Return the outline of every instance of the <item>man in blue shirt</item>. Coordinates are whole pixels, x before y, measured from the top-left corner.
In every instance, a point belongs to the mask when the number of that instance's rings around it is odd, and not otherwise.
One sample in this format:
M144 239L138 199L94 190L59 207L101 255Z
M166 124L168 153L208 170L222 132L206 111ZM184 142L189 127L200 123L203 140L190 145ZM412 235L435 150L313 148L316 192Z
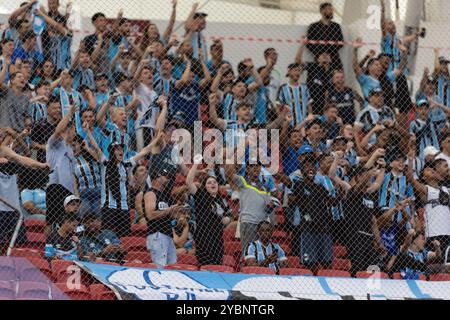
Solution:
M29 60L31 64L33 71L37 66L38 64L44 62L44 56L39 52L35 50L36 46L36 40L37 42L36 36L33 31L27 31L21 38L21 44L16 47L13 52L11 59L11 64L16 64L16 60L19 59L22 61Z
M260 222L257 227L258 240L249 244L245 254L245 265L247 266L266 267L272 269L278 274L281 268L288 268L288 261L284 251L279 244L272 243L273 227L271 223L267 221Z
M85 232L81 238L80 243L83 254L83 258L93 261L97 258L101 258L110 261L121 261L125 256L127 252L121 245L120 240L114 232L110 230L102 230L102 222L93 214L89 214L84 218L83 223L85 230Z

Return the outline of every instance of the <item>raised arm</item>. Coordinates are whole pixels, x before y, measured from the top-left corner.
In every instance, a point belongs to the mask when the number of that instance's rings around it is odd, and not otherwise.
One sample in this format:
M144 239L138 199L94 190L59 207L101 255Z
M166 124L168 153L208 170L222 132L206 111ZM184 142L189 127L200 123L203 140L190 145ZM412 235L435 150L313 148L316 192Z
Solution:
M250 92L254 92L258 90L263 84L263 81L260 75L254 67L254 65L252 59L248 58L245 62L248 68L252 70L251 71L253 77L255 81L248 86L248 91Z
M191 195L195 195L198 189L194 182L196 176L198 171L198 166L200 161L196 161L196 158L194 158L194 163L189 172L186 178L186 185Z
M159 132L157 136L152 140L150 144L145 147L130 160L135 161L137 161L136 162L144 158L149 154L150 154L153 148L160 143L163 138L164 134L163 132Z
M184 86L189 84L190 82L192 63L191 61L185 54L184 59L186 63L186 67L184 71L181 79L175 82L175 88L178 89L182 88Z
M56 139L60 139L63 132L65 132L68 127L70 122L74 116L77 110L77 106L76 105L72 105L71 107L70 105L69 111L65 117L61 120L57 126L53 135L53 138Z
M221 83L225 72L230 69L230 66L227 64L222 64L218 70L217 74L212 83L211 88L211 92L217 94L219 90L220 86Z
M194 15L198 9L199 3L197 2L193 4L192 7L191 11L185 23L185 28L186 32L190 32L188 31L192 30L193 26L194 18L193 20Z
M380 27L382 32L382 36L383 38L386 37L387 33L386 24L386 16L385 18L386 13L385 2L384 0L380 0L380 6L381 10L380 19Z
M3 158L4 157L5 157L9 160L26 167L40 169L47 169L49 168L48 164L44 163L41 163L30 158L20 155L15 152L10 148L5 146L0 146L0 152Z
M372 194L378 191L382 185L384 178L385 172L385 168L382 168L378 170L378 173L377 173L375 182L367 189L367 193L370 194Z
M301 40L301 43L297 51L295 58L295 63L300 64L304 63L303 62L303 56L305 48L307 41L307 40L306 36L303 36Z
M11 13L9 18L8 21L9 24L16 19L17 19L17 17L21 15L31 8L34 4L38 2L38 0L33 0L28 3L22 6L21 6Z
M361 38L357 38L353 44L353 67L356 77L359 77L363 72L363 71L359 64L358 59L358 53L359 49L363 46L363 42Z
M168 25L163 35L163 37L166 43L169 43L173 30L176 19L176 12L177 4L177 0L172 0L172 10Z
M53 28L59 33L63 35L64 35L67 33L67 29L61 24L57 22L40 9L38 9L37 11L36 9L36 14L39 15L44 18L44 19L46 23L47 24Z
M440 59L439 61L440 53L441 48L435 48L434 51L434 71L435 75L438 75L440 72Z
M94 63L97 63L100 55L101 50L103 45L104 39L104 35L103 33L99 33L97 37L97 45L92 53L91 58Z
M102 106L97 114L96 119L98 124L103 128L106 126L106 115L109 111L113 103L113 101L118 97L116 96L118 95L114 94L109 97L109 98Z
M207 87L207 85L211 83L211 78L212 80L211 74L207 66L206 65L202 56L201 57L200 55L199 60L201 64L204 77L202 79L199 84L200 88L203 89Z
M216 127L222 131L226 130L226 121L223 119L218 117L217 112L218 99L217 94L213 93L209 96L209 114L210 120Z

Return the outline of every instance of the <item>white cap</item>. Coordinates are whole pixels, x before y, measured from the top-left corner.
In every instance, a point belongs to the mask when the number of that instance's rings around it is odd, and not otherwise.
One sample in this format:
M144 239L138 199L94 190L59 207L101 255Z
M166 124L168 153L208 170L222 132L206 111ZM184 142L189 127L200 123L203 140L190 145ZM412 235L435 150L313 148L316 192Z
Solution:
M80 201L82 200L78 197L74 195L69 195L71 196L66 197L64 201L64 207L68 205L71 201Z
M436 148L432 146L429 146L424 149L424 157L432 156L436 156L439 152L440 151L436 149Z

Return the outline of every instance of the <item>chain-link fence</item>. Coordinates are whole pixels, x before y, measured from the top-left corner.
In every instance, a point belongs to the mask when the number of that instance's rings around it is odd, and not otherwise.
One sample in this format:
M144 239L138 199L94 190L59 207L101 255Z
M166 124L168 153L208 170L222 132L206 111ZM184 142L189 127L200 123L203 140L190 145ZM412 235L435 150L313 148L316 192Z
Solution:
M23 4L11 2L0 15L1 40L0 71L0 251L0 298L9 299L285 299L396 299L449 298L450 203L449 188L450 137L449 133L450 81L445 19L431 3L422 1L362 1L353 9L351 1L331 3L316 1L266 1L257 7L241 1L158 1L68 2L34 0Z

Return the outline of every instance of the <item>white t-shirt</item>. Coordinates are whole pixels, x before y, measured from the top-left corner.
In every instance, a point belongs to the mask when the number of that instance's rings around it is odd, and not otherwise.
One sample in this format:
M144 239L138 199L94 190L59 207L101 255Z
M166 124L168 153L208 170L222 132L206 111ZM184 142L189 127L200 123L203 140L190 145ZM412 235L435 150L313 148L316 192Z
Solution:
M426 237L450 236L450 218L449 195L449 191L446 187L442 187L440 190L429 186L427 186L427 203L425 207L425 225Z
M137 95L140 102L140 105L137 110L138 118L136 122L136 129L143 127L154 128L156 124L157 118L159 114L159 108L155 108L157 99L158 99L158 95L155 91L140 83L135 90L136 95Z
M447 161L449 167L450 169L450 157L444 154L444 153L440 153L436 156L436 160L438 160L443 159Z

